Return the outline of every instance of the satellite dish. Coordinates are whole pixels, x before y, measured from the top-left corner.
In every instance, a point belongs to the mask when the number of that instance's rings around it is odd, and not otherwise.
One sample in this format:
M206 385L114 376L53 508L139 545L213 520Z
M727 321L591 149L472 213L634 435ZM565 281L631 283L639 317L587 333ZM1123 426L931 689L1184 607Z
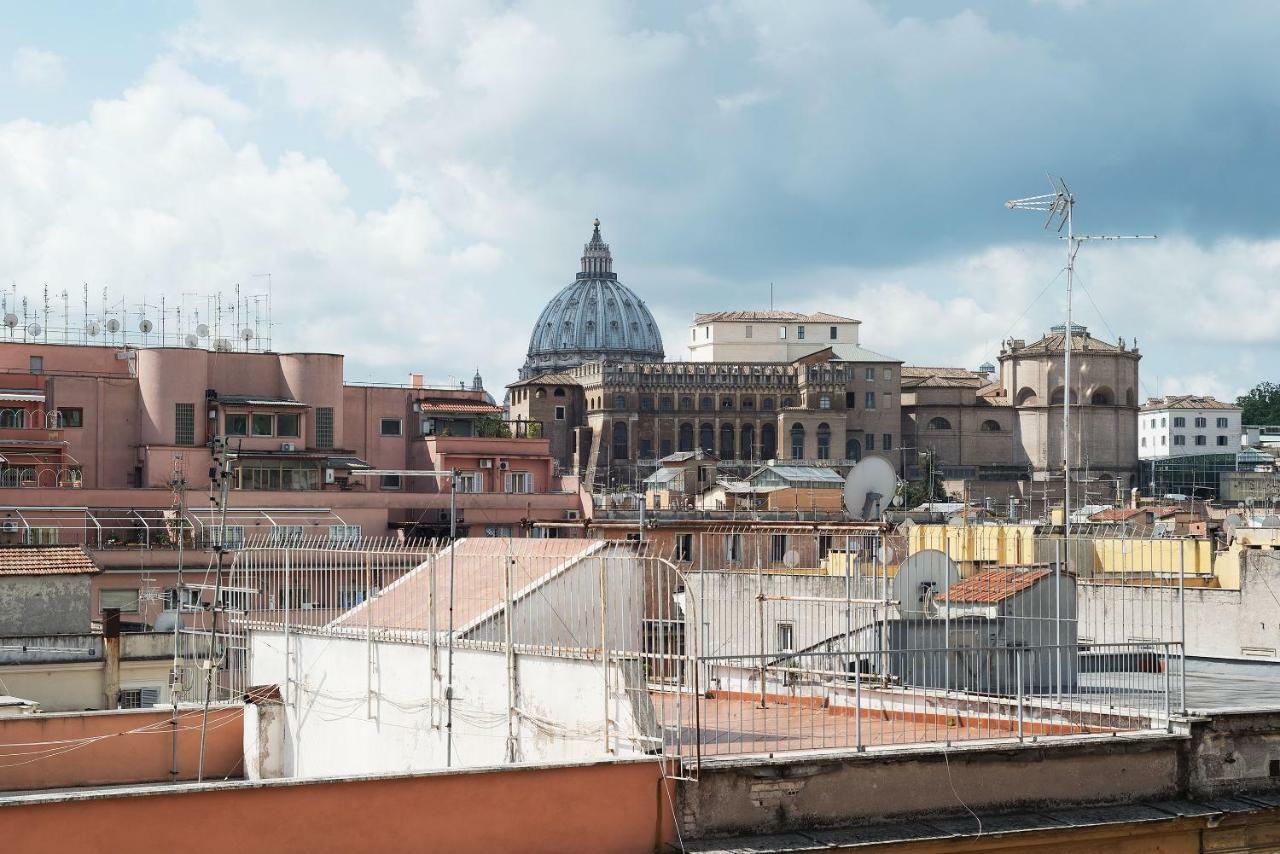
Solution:
M785 551L782 562L786 568L796 568L800 562L800 557L798 551L792 549Z
M38 323L31 323L27 328L27 332L33 337L37 337L41 334L42 328Z
M219 351L229 351L233 349L231 340L224 338L220 338L216 340L215 349Z
M195 334L200 338L205 338L209 336L210 332L209 327L205 324L201 323L196 326Z
M18 320L16 314L8 313L4 317L4 324L11 329L16 327Z
M897 492L898 480L892 465L881 457L868 457L857 463L849 473L844 489L844 507L847 514L855 520L871 521L879 519Z
M934 616L933 596L947 593L951 585L960 580L959 568L945 553L938 550L927 549L912 555L902 562L893 578L892 586L901 619L922 619Z
M249 341L255 336L254 329L245 327L241 330L240 334L240 338L245 341Z
M91 337L96 337L100 332L100 325L95 321L86 324L86 332Z
M113 334L118 333L120 329L120 323L118 319L112 318L106 322L106 329L108 333Z
M199 347L199 340L197 336L193 334L187 334L184 339L186 346L191 347Z
M144 334L148 334L154 329L152 322L148 319L143 318L139 324L139 330Z

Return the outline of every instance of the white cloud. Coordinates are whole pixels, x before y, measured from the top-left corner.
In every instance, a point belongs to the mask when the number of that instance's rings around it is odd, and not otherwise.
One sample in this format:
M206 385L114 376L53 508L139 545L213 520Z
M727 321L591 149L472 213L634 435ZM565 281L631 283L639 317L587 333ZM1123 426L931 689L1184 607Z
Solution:
M11 65L14 74L20 84L32 87L52 88L59 86L65 81L66 71L64 58L56 53L31 47L21 47L14 52Z
M716 102L717 106L722 113L732 114L768 102L776 96L772 93L758 89L752 89L732 95L717 97Z

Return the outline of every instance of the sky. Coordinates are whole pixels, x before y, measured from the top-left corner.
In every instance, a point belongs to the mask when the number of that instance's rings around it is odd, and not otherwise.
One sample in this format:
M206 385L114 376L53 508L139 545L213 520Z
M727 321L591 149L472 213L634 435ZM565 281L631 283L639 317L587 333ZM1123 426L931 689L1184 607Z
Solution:
M772 283L776 308L840 313L862 320L862 344L914 364L972 367L995 357L1007 337L1035 338L1065 313L1064 245L1036 214L1006 210L1004 200L1048 191L1047 175L1063 175L1075 195L1078 232L1158 235L1158 240L1087 244L1079 254L1075 317L1096 335L1139 342L1143 394L1204 393L1230 398L1275 375L1280 345L1280 205L1269 195L1280 173L1280 4L1045 0L955 3L827 2L364 2L51 2L8 6L0 45L0 282L35 306L47 285L58 311L65 290L76 314L86 284L96 313L104 290L130 308L129 324L160 304L201 305L195 294L263 291L270 273L274 348L345 352L348 380L396 382L419 370L437 384L468 380L478 367L492 392L515 379L539 310L574 274L597 216L621 280L646 301L662 329L668 358L681 358L694 312L767 307Z

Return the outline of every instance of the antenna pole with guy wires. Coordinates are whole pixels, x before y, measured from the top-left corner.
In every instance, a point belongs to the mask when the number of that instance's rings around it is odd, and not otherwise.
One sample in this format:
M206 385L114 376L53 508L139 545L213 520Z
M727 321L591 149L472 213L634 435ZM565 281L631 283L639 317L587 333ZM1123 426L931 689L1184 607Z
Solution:
M1008 201L1004 204L1011 210L1029 210L1047 213L1045 229L1056 224L1060 237L1067 241L1066 290L1066 324L1064 330L1064 387L1062 440L1064 488L1064 512L1065 568L1070 571L1071 551L1069 545L1071 525L1071 447L1070 417L1072 389L1071 359L1073 330L1072 321L1072 300L1075 259L1081 244L1086 241L1101 240L1156 239L1156 235L1076 235L1073 229L1073 217L1074 197L1062 178L1049 178L1052 193Z

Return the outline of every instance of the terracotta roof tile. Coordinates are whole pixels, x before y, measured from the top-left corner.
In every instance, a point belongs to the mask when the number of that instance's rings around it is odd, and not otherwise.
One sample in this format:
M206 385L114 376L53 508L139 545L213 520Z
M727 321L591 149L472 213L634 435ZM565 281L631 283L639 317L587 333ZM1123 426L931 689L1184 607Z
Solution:
M0 547L0 576L37 575L97 574L100 570L82 546L14 546Z
M1220 401L1211 396L1183 395L1172 395L1162 398L1151 398L1141 407L1142 411L1153 411L1169 409L1204 410L1233 410L1238 411L1242 408L1228 402Z
M951 586L949 597L950 603L994 604L1005 600L1020 592L1029 588L1038 580L1049 575L1049 570L1045 568L1032 568L1011 567L986 570ZM947 597L942 594L936 594L935 599L943 602Z
M421 412L430 413L499 413L503 411L501 406L478 401L461 400L457 401L438 400L421 402L419 406Z

